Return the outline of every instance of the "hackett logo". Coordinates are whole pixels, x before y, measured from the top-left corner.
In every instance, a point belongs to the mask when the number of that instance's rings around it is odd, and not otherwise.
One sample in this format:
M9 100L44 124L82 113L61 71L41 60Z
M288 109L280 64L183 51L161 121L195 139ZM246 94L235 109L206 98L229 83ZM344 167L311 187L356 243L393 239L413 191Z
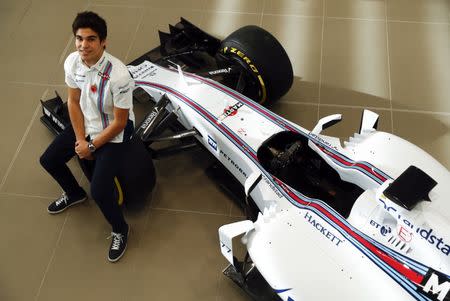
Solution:
M309 223L323 235L337 246L342 242L342 240L335 236L332 232L328 231L325 227L315 220L312 215L307 212L306 213L304 217Z

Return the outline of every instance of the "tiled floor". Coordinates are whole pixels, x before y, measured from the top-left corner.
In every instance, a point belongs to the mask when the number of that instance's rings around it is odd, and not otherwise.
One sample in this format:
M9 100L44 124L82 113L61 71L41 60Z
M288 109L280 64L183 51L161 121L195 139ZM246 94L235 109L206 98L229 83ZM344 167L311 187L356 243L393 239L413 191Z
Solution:
M124 258L118 264L109 264L106 259L108 227L92 200L57 216L49 216L46 211L46 205L60 194L60 189L38 165L39 156L53 137L40 122L39 99L50 97L55 89L65 96L62 61L74 48L70 25L77 11L88 9L96 11L107 19L109 27L108 50L127 63L158 44L157 29L164 30L182 16L218 37L224 37L233 30L247 24L258 24L270 31L282 42L291 58L296 76L293 88L274 108L276 112L310 129L319 117L342 112L345 120L327 133L345 138L358 128L361 109L368 106L381 115L380 128L417 143L450 169L450 0L213 0L1 0L0 7L0 82L2 113L0 128L0 224L2 240L0 244L0 300L40 300L249 300L220 272L227 264L220 254L217 231L219 226L242 218L242 213L205 173L205 169L212 161L201 151L193 151L176 157L155 162L158 178L152 197L139 211L127 211L126 215L132 227L129 248ZM77 165L72 163L73 170L84 186L88 185ZM144 106L137 106L141 113L145 111Z

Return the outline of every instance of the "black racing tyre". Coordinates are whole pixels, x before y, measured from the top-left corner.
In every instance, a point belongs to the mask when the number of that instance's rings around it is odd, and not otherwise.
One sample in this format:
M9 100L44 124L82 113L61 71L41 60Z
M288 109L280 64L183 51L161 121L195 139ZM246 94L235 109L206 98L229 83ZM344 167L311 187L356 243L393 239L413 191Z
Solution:
M119 181L116 181L116 189L118 189L117 182L119 182L122 190L124 202L125 205L129 204L136 205L145 202L155 186L156 180L156 175L151 154L147 149L144 144L139 138L134 135L130 142L127 154L123 154L126 158L122 167L120 173L117 177Z
M220 53L236 61L243 66L252 80L255 87L253 91L249 91L243 93L261 104L267 101L274 102L287 93L293 82L293 71L291 63L287 54L282 46L273 35L258 26L250 25L241 28L235 31L222 41L220 49Z
M124 154L125 158L119 173L114 179L114 195L116 200L119 205L126 204L134 204L143 203L148 197L154 188L156 181L156 175L151 155L143 143L138 137L134 136L129 142L128 152ZM95 166L95 160L80 160L78 157L78 161L83 172L88 180L91 181Z

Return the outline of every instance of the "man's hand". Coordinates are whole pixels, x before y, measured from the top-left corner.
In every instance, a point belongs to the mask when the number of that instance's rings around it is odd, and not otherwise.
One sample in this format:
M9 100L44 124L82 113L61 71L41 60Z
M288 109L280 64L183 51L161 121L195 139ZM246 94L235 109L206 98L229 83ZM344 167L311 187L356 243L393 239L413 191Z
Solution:
M92 154L89 149L88 146L88 142L85 140L79 140L75 142L75 151L79 158L82 159L92 160L93 158Z

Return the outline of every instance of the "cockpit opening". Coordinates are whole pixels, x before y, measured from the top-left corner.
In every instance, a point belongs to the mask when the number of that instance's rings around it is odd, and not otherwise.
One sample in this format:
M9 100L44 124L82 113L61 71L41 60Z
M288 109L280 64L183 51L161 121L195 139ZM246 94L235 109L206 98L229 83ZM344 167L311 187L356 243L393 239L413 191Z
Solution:
M288 185L309 198L318 199L326 203L334 209L346 219L349 215L352 207L358 197L365 191L355 184L353 184L342 180L337 172L331 167L316 153L308 146L308 138L300 134L288 131L284 131L276 134L265 141L258 150L257 155L259 160L265 169L271 174Z

